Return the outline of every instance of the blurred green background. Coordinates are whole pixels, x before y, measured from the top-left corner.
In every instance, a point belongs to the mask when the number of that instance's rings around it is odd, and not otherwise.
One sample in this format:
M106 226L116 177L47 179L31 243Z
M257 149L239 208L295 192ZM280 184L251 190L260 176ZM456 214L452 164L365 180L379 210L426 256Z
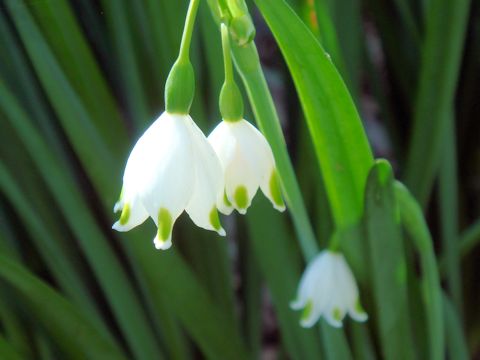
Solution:
M406 253L408 308L395 309L385 304L396 316L382 314L382 306L395 284L377 284L374 273L358 274L362 297L371 320L359 325L346 318L344 330L331 329L322 319L319 327L307 331L298 325L299 314L289 310L304 264L289 213L277 214L259 193L247 215L223 218L227 239L195 227L184 213L175 224L172 249L162 252L155 250L151 241L155 230L151 221L123 235L110 230L115 218L112 209L120 191L123 168L133 143L163 110L163 87L170 68L177 56L188 0L2 0L0 7L0 359L184 359L197 358L220 359L325 359L427 358L428 342L421 288L423 272L417 248L399 236L393 241L381 225L393 219L395 204L368 202L379 194L367 186L364 245L373 264L396 246ZM344 80L360 114L375 156L389 159L397 178L403 180L422 206L432 236L442 286L447 357L451 359L480 358L480 247L480 102L480 2L464 0L292 0L288 3L328 52ZM256 43L318 245L323 248L334 231L333 216L306 123L291 76L278 47L254 2L248 4L257 29ZM207 135L219 121L218 96L223 79L220 34L208 5L214 0L200 4L191 53L197 84L192 116ZM374 232L381 242L367 248ZM406 329L399 330L398 317L405 318ZM247 118L254 122L251 109L247 109ZM383 271L396 271L383 264ZM411 339L399 338L405 332Z

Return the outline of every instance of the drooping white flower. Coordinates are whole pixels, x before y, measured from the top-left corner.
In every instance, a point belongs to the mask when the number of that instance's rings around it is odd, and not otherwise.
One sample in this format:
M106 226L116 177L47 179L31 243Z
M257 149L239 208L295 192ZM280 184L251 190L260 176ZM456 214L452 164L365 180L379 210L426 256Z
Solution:
M259 187L277 210L284 211L285 207L281 194L276 172L275 163L271 148L263 135L250 123L243 119L236 121L221 121L208 137L208 140L217 154L223 167L225 175L225 193L218 199L217 206L221 212L228 215L235 209L244 215Z
M173 224L184 209L196 225L203 228L216 231L224 237L225 231L221 226L216 208L216 201L223 193L224 179L221 165L214 151L201 131L189 115L171 114L165 111L145 132L136 143L128 159L124 173L122 193L119 200L115 206L114 211L122 211L120 218L112 227L119 231L127 231L142 223L150 216L158 227L154 242L156 249L168 249L171 245L171 236Z
M336 327L341 327L343 319L347 313L355 320L361 322L366 321L368 317L361 305L359 298L358 288L354 277L342 254L328 250L319 253L308 266L304 272L299 286L296 300L291 303L291 307L296 310L303 309L300 324L304 327L312 327L322 315L330 325Z

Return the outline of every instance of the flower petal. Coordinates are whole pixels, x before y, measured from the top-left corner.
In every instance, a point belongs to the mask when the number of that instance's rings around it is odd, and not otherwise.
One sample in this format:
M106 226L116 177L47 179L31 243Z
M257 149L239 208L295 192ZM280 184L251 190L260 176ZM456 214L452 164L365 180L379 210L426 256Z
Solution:
M221 197L224 192L224 179L223 170L219 160L215 152L197 125L190 119L192 141L194 149L195 177L192 196L187 205L186 210L192 220L197 226L210 230L216 231L224 237L226 231L221 227L216 208L217 200Z
M141 203L138 199L133 199L132 201L121 205L122 211L120 218L112 227L115 230L124 232L128 231L137 226L141 224L148 218L148 214Z
M185 115L170 114L165 112L150 126L134 147L127 163L124 178L125 198L131 190L139 198L144 208L159 227L161 233L162 221L159 221L161 210L168 211L172 228L175 221L185 208L191 196L195 172L193 151L191 141L189 117ZM157 236L156 247L161 248L168 248L171 242L171 232L169 237L164 238Z

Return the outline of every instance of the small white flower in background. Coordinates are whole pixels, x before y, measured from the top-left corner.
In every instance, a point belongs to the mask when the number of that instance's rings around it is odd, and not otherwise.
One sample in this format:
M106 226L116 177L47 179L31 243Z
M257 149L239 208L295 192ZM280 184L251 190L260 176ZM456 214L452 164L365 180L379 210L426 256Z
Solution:
M341 327L343 319L347 313L355 320L361 322L366 321L368 317L361 305L359 298L359 294L357 284L351 271L342 254L333 251L325 250L316 256L307 267L302 276L297 295L297 300L291 303L291 307L296 310L303 309L300 324L304 327L312 327L322 315L330 325L336 327Z
M222 167L214 151L201 131L189 115L171 114L165 111L145 132L136 143L128 159L124 174L122 191L119 202L115 206L114 211L122 211L120 218L112 227L119 231L127 231L142 223L150 216L158 227L154 242L156 249L167 249L172 245L171 236L173 225L178 216L185 210L196 225L203 228L216 231L224 237L225 232L220 223L216 207L216 202L223 192L224 187Z
M243 119L236 121L221 121L208 137L209 141L216 153L223 167L225 176L225 193L218 199L217 206L220 211L228 216L234 209L244 215L259 187L277 210L284 211L285 207L281 194L276 172L275 163L271 148L264 136L250 123Z

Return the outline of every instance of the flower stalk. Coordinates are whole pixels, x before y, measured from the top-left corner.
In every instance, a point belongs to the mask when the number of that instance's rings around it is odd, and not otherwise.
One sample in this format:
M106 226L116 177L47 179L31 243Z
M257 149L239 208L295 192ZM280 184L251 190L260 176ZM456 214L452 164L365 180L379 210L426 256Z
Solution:
M222 45L224 62L225 80L221 90L219 102L220 110L222 117L225 121L229 121L233 122L242 120L244 113L244 106L241 93L235 81L234 77L229 36L228 29L226 25L222 23L221 28Z

